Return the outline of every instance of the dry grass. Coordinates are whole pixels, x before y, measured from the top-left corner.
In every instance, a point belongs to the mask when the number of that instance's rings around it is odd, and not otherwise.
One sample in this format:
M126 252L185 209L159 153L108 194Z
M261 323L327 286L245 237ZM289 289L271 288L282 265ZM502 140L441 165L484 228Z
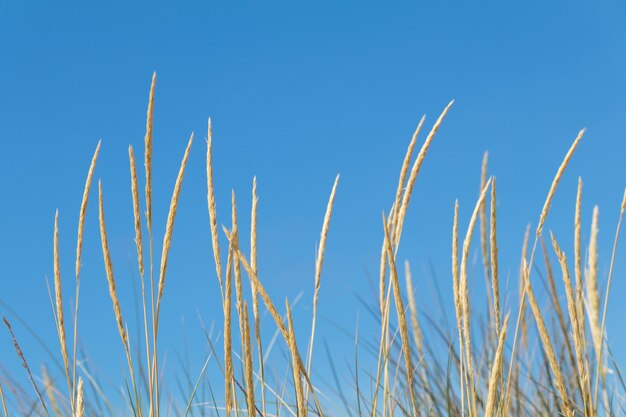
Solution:
M585 130L581 130L559 166L539 215L534 242L530 245L530 227L524 237L520 270L519 299L505 292L513 278L499 276L511 266L499 266L498 234L496 177L488 177L488 153L484 154L480 178L480 195L473 208L461 248L459 244L459 201L455 203L452 230L451 274L455 322L450 330L421 301L422 277L411 273L408 260L397 259L401 236L418 175L435 136L452 104L448 105L435 122L416 157L412 158L425 120L421 119L407 147L387 219L384 214L378 288L371 310L380 322L380 338L375 341L357 339L351 384L337 376L337 394L315 384L313 359L323 267L339 176L335 179L324 215L312 278L311 325L308 340L300 342L306 357L302 358L296 336L308 330L295 325L295 300L287 300L281 313L263 283L270 280L259 271L257 178L253 178L250 220L250 254L246 257L240 243L247 239L238 225L238 206L232 191L229 229L222 227L229 245L223 269L213 167L212 130L209 118L206 157L207 199L213 258L222 304L222 352L216 353L213 337L206 331L211 353L186 398L186 407L179 404L162 379L164 361L158 350L159 311L165 288L170 249L174 242L174 225L193 137L189 139L176 179L169 206L156 279L153 251L152 163L155 74L150 89L144 142L145 192L142 203L134 151L129 147L130 177L134 233L141 286L141 301L144 353L132 345L118 295L105 222L102 183L99 183L99 224L103 261L115 322L129 371L121 386L128 406L118 414L144 417L202 415L269 416L292 415L296 417L334 415L385 417L406 416L451 417L522 417L526 416L609 417L620 415L626 390L605 338L607 307L621 222L626 206L626 192L619 212L608 276L599 273L599 210L594 207L589 244L585 249L581 241L582 215L582 180L574 203L573 276L565 251L570 245L560 245L551 231L551 251L543 242L542 234L557 187ZM98 142L89 168L79 213L76 259L76 293L73 315L73 356L70 352L66 333L59 247L59 222L55 215L53 312L60 345L61 378L52 377L42 369L43 388L53 416L87 417L117 414L103 389L84 362L77 359L79 276L89 194L100 146ZM48 408L7 318L5 323L35 393L32 399L12 378L0 377L0 393L4 414L48 415ZM267 366L263 357L276 343L264 341L260 335L270 328L283 338L277 342L285 353L284 362ZM487 300L482 306L470 298L470 289L484 272ZM478 254L483 256L478 275L472 270L472 244L476 221L480 221ZM209 359L216 361L223 374L215 385L216 374L204 375ZM531 273L547 277L548 293L542 295ZM541 241L545 266L535 265L535 250ZM364 366L358 351L366 351L375 368ZM513 336L509 328L510 314L517 307L517 316ZM401 288L398 262L403 262L406 288ZM233 285L238 326L233 325ZM194 399L200 393L211 396L211 402ZM586 269L582 272L582 252L588 253ZM551 269L551 257L556 257L560 268ZM244 279L249 279L251 293L244 292ZM266 311L273 320L264 324L261 318ZM284 379L277 375L281 365L287 371ZM606 285L603 304L598 289ZM145 225L141 217L141 204L145 205ZM337 397L344 408L338 412ZM533 316L524 311L528 304ZM96 404L106 404L108 412Z

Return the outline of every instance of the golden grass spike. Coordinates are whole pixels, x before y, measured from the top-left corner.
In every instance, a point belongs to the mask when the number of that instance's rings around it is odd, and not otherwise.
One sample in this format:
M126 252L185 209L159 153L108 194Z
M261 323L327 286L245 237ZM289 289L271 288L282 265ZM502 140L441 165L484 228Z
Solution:
M419 354L421 359L423 356L423 341L422 336L421 327L418 320L416 303L415 299L409 262L405 260L405 280L409 305L409 309L411 317L412 327L413 332L414 336L414 340Z
M523 266L524 274L524 279L527 297L537 326L540 338L550 366L560 398L560 406L562 414L568 417L573 417L574 411L570 404L570 401L566 387L555 352L552 345L549 334L529 279L529 272L527 264L525 262Z
M600 358L600 351L602 343L601 339L600 320L599 314L600 306L600 301L598 289L598 251L597 247L598 225L598 215L599 213L598 206L595 206L593 210L587 269L585 274L586 282L588 310L589 323L596 357Z
M257 270L257 211L258 207L257 186L257 182L256 177L253 177L252 196L251 221L251 234L250 238L251 248L250 260L251 266L254 270Z
M158 290L157 303L157 324L158 322L158 311L164 288L169 251L171 246L171 242L178 203L183 179L188 158L194 135L192 133L189 139L183 158L175 184L174 190L172 196L166 224L166 229L163 242Z
M76 407L75 416L78 417L84 417L84 399L83 401L84 396L83 389L83 379L79 377L78 382L77 394Z
M240 334L243 334L242 308L243 298L243 293L241 273L240 263L235 260L234 265L235 290L236 298L236 308L239 319ZM233 246L233 250L235 250L239 247L238 232L237 212L235 194L234 190L232 190L231 199L232 197L232 209L231 213L232 225L231 235L230 239Z
M578 134L567 153L563 161L557 171L544 204L536 231L536 235L537 237L541 235L542 229L550 207L551 203L553 197L559 182L580 140L585 133L585 129L581 129Z
M496 179L494 176L492 180L491 193L490 218L490 256L491 278L493 293L494 314L496 329L497 330L496 334L497 336L500 329L500 300L499 287L498 264L497 230L496 229Z
M248 307L247 302L244 302L242 311L243 315L243 321L244 325L243 327L244 333L242 334L243 342L244 369L246 388L246 393L248 416L254 417L256 413L254 390L253 365L252 356L252 351L250 339L250 328L248 314Z
M549 290L552 300L553 307L558 320L559 326L561 330L563 338L563 344L564 344L572 367L576 368L576 360L574 354L568 328L569 327L564 315L560 300L548 252L544 239L541 237L540 241L544 258L544 262L546 267L546 274L548 282Z
M417 138L425 120L425 116L422 116L409 144L401 169L394 204L394 209L392 213L390 211L390 216L389 223L393 219L398 219L398 212L401 206L402 193L404 189L406 179ZM395 228L393 228L392 237L392 245L394 244L395 234Z
M206 160L207 176L208 198L208 209L209 213L212 242L212 246L217 276L222 294L224 298L222 282L222 267L218 235L217 222L217 216L215 194L214 187L212 161L212 127L211 120L209 117L208 124L208 130L207 151Z
M552 233L550 233L553 247L560 264L563 278L566 296L568 312L572 328L572 333L574 344L576 359L576 367L578 380L585 411L585 415L589 415L590 409L590 394L588 391L588 380L589 376L585 366L585 361L584 346L581 333L585 330L581 328L578 316L574 286L570 277L566 256L559 246L556 239Z
M385 303L385 289L386 285L385 281L386 273L386 248L383 242L381 249L379 269L379 305L381 316L384 315ZM388 223L392 223L392 219L390 218ZM391 213L393 216L393 206Z
M489 179L482 190L471 217L463 244L460 268L459 289L459 297L461 306L462 318L462 326L467 365L470 383L470 390L472 402L470 404L473 415L477 415L475 400L476 400L474 377L474 371L472 350L470 324L470 312L468 282L467 265L472 235L478 216L479 211L485 200L488 188L491 184L491 179Z
M525 293L524 268L525 262L527 262L527 257L528 247L530 235L530 224L528 224L525 233L523 242L521 259L520 266L520 276L519 301L521 305L520 310L520 321L521 337L521 341L524 346L528 346L528 333L525 309L526 305L524 301Z
M156 80L156 72L154 72L152 78L149 96L146 124L146 129L144 141L145 149L145 156L144 160L146 179L145 189L146 203L146 217L148 230L151 230L152 220L152 141L153 139L152 132L154 102L154 95Z
M81 265L81 260L84 226L90 190L97 159L101 145L101 140L99 140L92 158L88 172L83 193L79 215L79 219L77 237L76 258L75 271L76 285L73 339L73 368L71 382L70 401L73 409L73 393L76 388L76 363L78 315L79 299L79 276ZM68 377L68 383L71 381Z
M386 303L385 300L385 289L387 286L385 281L386 275L387 266L386 257L386 247L383 238L383 243L381 244L381 248L379 270L379 298L380 310L381 316L384 316L384 311ZM395 227L394 227L396 219L395 215L396 211L396 207L395 202L391 207L389 212L390 216L387 220L390 228L395 231Z
M315 271L315 276L313 302L313 307L311 331L307 356L307 373L310 373L311 369L313 344L314 342L319 291L321 282L321 275L325 249L335 197L339 179L339 175L337 175L335 179L334 183L327 206L320 237L320 243L318 248Z
M485 406L485 410L484 417L491 417L497 415L496 406L497 387L501 377L502 363L502 356L504 345L506 338L506 331L508 323L511 314L506 314L502 328L498 330L499 339L496 352L495 353L489 380L488 389L487 402Z
M464 349L463 344L463 332L462 309L460 297L459 272L459 265L458 254L459 250L458 243L458 211L459 205L458 198L455 202L452 237L452 267L453 289L453 295L455 310L455 315L459 340L459 377L461 392L461 415L464 414L465 401L464 388L465 374L463 360L463 353Z
M119 333L125 348L128 346L128 339L125 329L120 305L116 290L116 286L113 271L113 266L111 260L107 237L104 213L103 200L102 185L99 181L99 220L101 239L106 275L109 287L109 291L113 306L116 321Z
M3 320L9 332L15 349L17 354L21 361L24 368L25 368L29 378L30 382L34 389L38 399L44 410L46 416L50 416L40 391L35 381L27 361L17 340L10 324L7 318L3 314ZM6 414L6 408L5 411Z
M129 159L131 178L131 191L133 203L133 208L135 235L135 242L137 250L138 260L138 265L141 283L141 291L143 314L144 328L145 344L147 363L150 375L152 371L152 365L150 357L150 348L149 331L147 307L145 287L144 271L143 248L139 195L138 181L136 167L136 162L132 146L129 146ZM148 379L148 392L152 394L154 381L151 374ZM154 406L151 402L150 406Z
M575 267L576 296L577 316L581 329L585 329L584 301L583 290L582 258L581 253L581 215L582 193L582 180L579 176L578 181L577 194L575 208L575 215L574 224L575 230L574 245ZM584 331L582 335L584 345L586 345L586 331Z
M453 99L445 108L433 126L424 143L412 167L402 199L402 204L398 210L398 216L395 220L395 245L396 251L399 246L404 220L414 185L424 159L432 141L446 115L454 102Z
M240 263L237 259L233 259L233 265L235 285L236 307L237 312L239 329L242 339L245 331L244 326L245 328L243 313L243 293L241 271ZM232 192L232 228L229 239L230 240L230 244L233 248L233 252L236 251L239 246L238 233L237 214L235 194L234 189ZM235 415L238 416L237 396L236 389L233 385L233 393L235 408ZM233 378L233 383L235 382Z
M480 242L483 265L486 280L489 280L490 276L490 259L487 235L487 205L485 202L481 207L479 212L480 234ZM483 190L487 180L488 166L488 151L484 151L481 167L480 187L479 191ZM496 314L493 310L492 313ZM487 292L487 293L489 297L489 292Z
M292 367L294 383L294 387L297 401L297 413L298 417L306 417L308 410L304 398L304 394L301 377L301 370L298 361L299 357L291 311L287 298L285 301L288 323L289 339L288 346L292 356Z
M253 306L254 327L259 361L259 373L261 381L261 400L262 414L266 416L265 387L265 375L263 359L263 351L261 337L259 308L258 297L258 293L256 286L252 280L250 280ZM256 175L253 179L252 196L251 221L251 232L250 236L251 242L251 251L250 260L252 268L258 276L257 257L257 216L258 208L257 185Z
M81 258L84 226L84 224L88 202L90 188L101 144L101 140L100 140L93 155L86 181L83 193L80 210L79 219L77 239L76 258L75 273L77 278L78 278L81 265Z
M398 276L394 253L390 240L390 234L385 217L383 212L383 224L385 235L385 243L387 250L387 259L389 263L390 273L390 280L393 287L393 291L401 337L403 355L405 360L407 376L407 387L413 408L414 415L418 415L418 409L414 394L413 377L414 369L412 361L412 356L409 342L408 329L404 307L401 296Z
M60 267L59 245L58 228L58 209L55 215L54 238L54 276L55 298L57 321L56 321L59 340L60 344L64 368L68 389L71 393L71 384L69 372L69 360L66 336L65 322L64 317L64 311L62 297L62 291Z
M232 350L232 333L231 302L232 264L234 256L234 249L231 241L228 253L226 274L225 278L224 301L223 307L224 313L224 344L225 378L225 395L226 417L230 416L233 408L233 373Z
M138 181L136 169L136 164L132 146L129 146L129 156L131 179L131 188L133 204L134 223L135 233L135 240L137 251L139 272L142 277L144 273L143 256L143 249L141 225L140 207L138 189Z
M462 322L461 318L462 316L462 312L460 300L459 281L459 271L458 248L458 212L459 204L457 199L455 203L453 223L452 242L452 271L455 314L459 331L459 337L461 340L463 336L461 330Z

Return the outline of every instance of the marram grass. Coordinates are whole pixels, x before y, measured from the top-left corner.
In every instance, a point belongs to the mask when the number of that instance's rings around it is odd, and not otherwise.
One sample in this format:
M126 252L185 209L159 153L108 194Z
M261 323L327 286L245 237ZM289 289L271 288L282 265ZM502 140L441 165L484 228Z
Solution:
M24 365L31 387L20 387L13 378L0 378L0 398L4 416L14 415L82 417L112 415L144 417L175 416L336 416L383 417L399 416L478 417L564 416L569 417L618 416L624 414L626 387L605 339L606 313L622 216L626 205L626 192L619 212L608 276L600 276L598 269L598 207L593 210L589 245L581 242L582 182L579 178L573 221L574 232L573 253L568 255L552 231L547 245L543 234L559 183L584 134L584 129L577 135L556 172L540 212L532 244L529 225L523 245L518 282L517 302L505 302L516 294L502 294L498 263L496 178L489 175L487 152L484 156L477 184L481 193L475 202L464 202L463 209L474 207L468 226L459 224L460 203L456 201L451 226L451 275L455 313L455 331L438 328L425 330L415 297L410 265L398 268L397 254L414 186L424 159L453 102L449 103L438 117L413 161L413 155L426 118L421 119L409 143L390 210L383 212L379 291L371 311L379 313L380 337L372 350L375 367L370 373L361 371L356 354L352 385L340 388L342 408L338 408L331 392L318 386L312 372L319 288L323 285L323 264L327 239L332 239L332 215L335 196L341 194L339 176L334 181L323 219L315 265L311 326L307 329L295 328L290 299L282 312L266 290L257 267L257 178L253 178L250 236L238 227L235 191L231 198L230 227L220 230L213 172L212 129L208 121L206 157L207 200L215 276L219 284L223 315L222 350L209 343L222 372L215 384L223 387L209 404L197 401L196 394L206 382L204 375L210 356L184 402L164 398L158 336L161 299L168 294L166 285L168 254L175 241L174 225L193 135L187 144L172 194L158 266L152 234L152 156L153 142L152 129L156 79L153 75L149 95L144 146L145 190L142 203L134 150L129 146L130 184L141 298L144 352L133 352L115 283L114 266L109 252L102 182L98 184L99 225L103 257L113 313L111 324L117 327L127 364L126 377L118 384L126 394L126 407L115 409L87 369L77 365L78 305L83 234L92 180L101 144L97 144L88 173L80 207L75 266L75 308L70 320L66 320L60 270L58 212L55 218L53 243L54 261L54 296L53 309L63 373L61 379L52 380L44 367L40 376L34 375L8 319L3 318L20 362ZM261 338L260 314L267 310L287 355L283 356L289 370L279 387L265 378L271 372L262 356L272 346ZM479 222L480 253L487 292L484 320L470 301L468 262L475 224ZM535 257L538 243L542 249L551 305L538 305L536 288L531 273L540 267ZM450 353L445 357L433 350L425 331L436 332L445 342ZM250 254L243 253L239 241L250 239ZM250 301L243 293L244 280L251 286ZM224 234L229 245L220 249L220 233ZM233 340L240 340L241 352L235 351ZM551 255L558 260L558 269L550 265Z

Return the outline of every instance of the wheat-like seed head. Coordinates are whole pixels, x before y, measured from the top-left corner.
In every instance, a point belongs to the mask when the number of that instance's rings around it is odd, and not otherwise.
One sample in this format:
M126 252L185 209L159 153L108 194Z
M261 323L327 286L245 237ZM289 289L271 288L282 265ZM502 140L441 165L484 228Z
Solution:
M208 203L208 208L210 220L210 225L212 242L212 246L217 276L222 294L224 297L222 285L222 268L217 225L217 215L212 166L212 127L211 120L209 117L208 124L208 135L207 146L206 165L207 173Z
M412 167L404 194L403 193L402 203L398 210L398 214L397 219L394 219L395 225L395 245L396 251L399 246L404 220L414 185L424 159L433 139L445 117L455 100L452 100L445 108L433 126L424 143Z
M231 305L231 289L232 275L233 249L232 242L229 247L225 280L224 303L223 307L224 313L224 339L225 383L226 416L230 416L233 405L233 391L232 387L233 381L232 343Z
M242 311L243 315L242 322L243 320L243 328L242 341L244 361L244 370L246 385L246 395L248 411L248 416L255 416L255 407L254 384L253 374L252 351L250 339L250 328L248 314L248 307L247 302L244 302Z
M580 324L581 329L585 329L584 301L583 290L582 258L581 253L581 217L582 189L583 183L581 178L579 176L578 181L577 193L575 207L574 232L575 233L574 242L575 272L576 294L577 317ZM586 344L586 332L582 332L583 343Z
M339 179L339 175L336 176L327 207L320 236L320 242L317 254L315 272L313 303L313 309L311 331L309 342L309 347L307 356L308 360L307 365L307 372L311 372L312 354L315 332L318 299L321 280L322 265L323 265L326 242L328 234L333 207L335 197Z
M194 135L192 133L188 142L179 171L176 181L170 204L170 206L167 218L166 229L164 237L162 249L157 301L157 306L159 305L163 294L167 268L169 251L170 250L177 208L184 175L187 162Z
M500 294L499 287L498 264L497 230L496 229L496 179L494 176L492 180L491 191L490 220L490 255L491 277L493 296L495 324L495 328L499 333L500 325Z
M79 217L77 240L75 273L78 280L79 273L81 266L81 258L83 237L84 225L90 189L94 171L100 148L101 142L99 140L91 162L86 181L83 193L80 210Z
M408 173L412 156L419 133L425 120L425 116L422 116L414 133L410 142L402 165L394 202L394 210L390 214L390 224L392 218L394 219L398 217L398 212L401 206L402 195L405 185L406 177ZM392 245L395 245L395 227L392 230Z
M479 212L480 234L481 251L486 280L490 278L490 272L489 253L487 235L487 205L485 202L481 207ZM479 191L483 190L487 181L488 167L488 152L484 151L481 167L480 187Z
M459 281L459 294L462 316L462 326L467 366L470 380L471 404L473 415L476 415L474 372L471 338L470 323L470 312L468 282L467 265L472 234L477 220L479 211L485 200L488 188L492 182L489 178L482 191L476 204L470 220L465 238L463 242Z
M556 190L558 184L580 140L585 133L585 129L581 129L576 138L572 144L560 166L557 171L544 204L536 231L536 236L541 235L542 229L550 207L552 199Z
M57 330L61 348L64 367L67 378L69 382L69 361L67 345L62 296L62 292L60 266L59 246L58 227L58 210L55 215L54 238L54 277L55 297L57 320Z
M301 369L299 365L299 357L291 311L287 298L285 301L288 323L288 329L289 335L288 346L292 356L292 367L294 383L294 387L296 395L298 415L300 417L306 417L308 410L304 398L304 394L301 377Z
M139 272L142 277L144 273L143 250L140 209L138 186L138 181L136 169L136 164L132 146L129 146L129 155L131 178L131 188L133 204L134 223L135 233L135 240L137 251Z
M254 328L259 360L259 372L262 383L261 388L262 415L266 415L265 398L265 375L263 359L263 351L261 338L258 293L256 286L252 280L250 280L253 306ZM251 244L251 249L250 260L252 269L258 274L257 263L257 216L258 208L257 185L256 175L253 179L252 196L251 221L251 232L250 236Z
M329 200L327 204L327 207L320 236L320 242L317 255L315 273L314 300L314 309L317 304L318 295L321 279L321 274L324 257L326 242L328 234L333 207L339 179L339 175L337 175L335 179Z
M462 325L462 311L460 299L459 273L458 246L458 212L459 204L457 199L455 202L452 237L452 267L453 291L455 310L455 314L459 331L459 337L462 344L462 333L461 329Z
M600 351L602 343L601 339L600 318L599 309L600 311L600 300L598 288L598 245L597 241L598 231L598 224L599 210L597 205L593 210L591 231L589 247L588 262L586 273L586 281L588 309L589 323L595 351L598 358L600 355Z
M240 333L243 334L242 308L243 298L243 293L241 271L240 263L235 259L234 264L235 292L236 296L236 306L239 322ZM231 196L232 200L232 210L231 214L232 228L230 235L230 239L234 251L239 247L237 213L235 194L234 189Z
M252 194L251 222L251 227L250 244L251 248L250 259L251 266L256 272L257 268L257 214L258 208L257 185L256 175L253 179ZM252 289L255 294L255 290L253 285Z
M525 297L524 265L527 261L527 256L530 233L530 224L528 224L526 228L522 248L520 267L519 293L520 311L520 327L521 341L524 346L527 346L528 342L528 333L525 309L526 308Z
M152 222L152 144L153 136L152 131L154 103L154 95L156 80L156 71L153 74L150 90L146 122L146 129L144 141L145 151L144 160L146 180L145 188L146 204L146 217L148 230L151 230Z
M102 184L99 181L99 220L101 239L106 275L109 287L109 291L113 306L114 313L119 333L125 348L128 346L128 338L124 326L121 309L118 297L117 295L112 263L109 249L105 222L103 202Z
M551 293L553 307L562 333L565 347L572 367L576 368L576 361L573 351L571 339L568 330L568 324L565 317L556 285L548 251L543 237L541 237L540 241L546 267L546 273L550 295Z
M566 257L564 253L559 246L556 239L552 233L550 233L553 247L560 264L563 278L566 296L569 316L572 327L572 332L574 343L576 358L576 368L583 401L587 404L590 399L590 394L587 389L587 385L589 377L585 364L584 343L582 337L583 328L581 328L577 309L574 286L571 280Z

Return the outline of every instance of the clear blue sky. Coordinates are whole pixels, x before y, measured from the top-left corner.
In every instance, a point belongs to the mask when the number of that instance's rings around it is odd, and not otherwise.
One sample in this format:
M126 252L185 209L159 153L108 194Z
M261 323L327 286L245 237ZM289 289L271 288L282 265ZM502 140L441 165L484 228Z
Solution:
M129 143L141 154L151 72L157 71L154 132L155 242L161 243L171 191L188 136L196 133L180 202L162 313L162 352L168 352L168 366L175 368L182 334L189 338L192 372L199 370L204 350L196 310L206 323L221 322L220 296L211 255L204 158L207 117L214 122L214 161L220 223L229 224L230 189L237 191L242 229L247 229L252 177L258 176L260 274L277 303L304 292L294 314L306 330L310 314L315 250L329 192L336 173L342 174L329 236L321 293L319 343L324 337L350 361L353 346L334 325L353 331L359 309L363 335L376 333L356 295L374 303L368 276L377 276L382 231L381 211L390 207L406 146L420 117L426 113L428 129L449 100L457 99L423 166L410 208L398 259L412 262L420 309L438 314L433 279L439 284L448 313L451 305L449 248L454 200L460 198L463 234L477 196L482 152L490 151L490 173L498 176L498 222L502 274L511 273L511 286L516 291L519 254L526 224L535 225L553 175L580 127L588 130L564 177L548 221L570 257L576 177L584 179L583 238L587 239L593 204L600 205L601 271L605 279L613 233L626 179L624 164L626 128L626 6L613 4L520 2L428 2L336 2L197 2L193 5L170 2L49 5L19 2L0 3L0 278L0 297L58 351L45 280L52 275L52 244L54 213L59 208L62 266L68 306L72 298L76 222L87 168L99 137L103 142L95 178L103 181L109 238L125 316L134 322L133 291L137 278L127 155ZM82 281L80 332L93 367L105 381L114 382L123 360L106 285L97 224L96 192L92 192L87 218ZM620 249L609 319L609 338L621 361L626 360L626 340L615 332L625 311L617 301L626 290L623 278L625 249ZM14 323L31 363L50 362L21 325ZM1 333L0 364L13 372L21 372L5 331ZM483 293L483 278L474 245L474 292ZM326 362L321 342L315 358L323 370Z

